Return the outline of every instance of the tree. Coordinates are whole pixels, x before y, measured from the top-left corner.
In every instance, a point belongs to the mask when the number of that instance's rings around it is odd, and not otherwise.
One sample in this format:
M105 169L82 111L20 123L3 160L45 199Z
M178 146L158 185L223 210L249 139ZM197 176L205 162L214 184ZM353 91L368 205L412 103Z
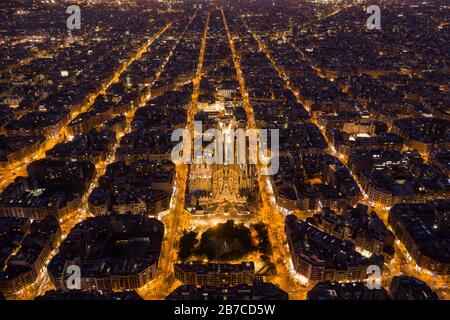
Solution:
M179 258L184 261L194 253L195 247L198 242L197 235L197 233L193 231L184 231L183 235L180 239L179 246Z
M197 253L205 255L210 260L218 259L221 260L232 260L241 258L246 254L256 249L252 243L251 230L241 223L237 225L233 220L229 220L225 223L219 224L213 228L208 229L202 234L198 248Z

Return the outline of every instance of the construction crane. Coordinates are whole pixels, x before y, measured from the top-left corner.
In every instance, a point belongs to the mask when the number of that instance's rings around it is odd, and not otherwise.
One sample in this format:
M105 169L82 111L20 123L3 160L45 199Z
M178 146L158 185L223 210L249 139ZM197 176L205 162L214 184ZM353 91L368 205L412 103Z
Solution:
M171 12L172 10L172 6L173 0L161 0L167 7L168 8L168 12Z

